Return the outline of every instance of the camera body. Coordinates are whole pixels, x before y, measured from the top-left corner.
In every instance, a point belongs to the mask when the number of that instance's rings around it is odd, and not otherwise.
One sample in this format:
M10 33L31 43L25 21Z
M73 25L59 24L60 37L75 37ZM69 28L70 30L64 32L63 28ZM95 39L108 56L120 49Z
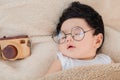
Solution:
M8 60L13 61L18 59L22 59L25 58L31 54L31 50L30 47L31 49L31 44L28 36L27 35L23 35L21 36L9 37L5 37L5 36L2 38L0 38L0 52L1 56L4 60Z

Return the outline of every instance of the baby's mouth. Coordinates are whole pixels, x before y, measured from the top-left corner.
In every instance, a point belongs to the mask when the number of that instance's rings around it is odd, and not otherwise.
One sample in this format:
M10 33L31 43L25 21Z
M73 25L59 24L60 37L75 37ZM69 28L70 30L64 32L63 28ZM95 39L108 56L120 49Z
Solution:
M66 48L69 49L75 48L75 46L70 45Z

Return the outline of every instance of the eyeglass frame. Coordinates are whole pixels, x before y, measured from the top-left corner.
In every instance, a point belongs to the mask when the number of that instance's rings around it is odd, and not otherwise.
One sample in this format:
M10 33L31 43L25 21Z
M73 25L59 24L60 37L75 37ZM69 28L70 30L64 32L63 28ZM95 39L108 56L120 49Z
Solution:
M95 30L98 28L94 29L93 28L85 31L82 27L78 26L77 26L75 27L74 26L71 30L71 33L67 33L67 34L63 31L60 32L64 33L65 37L65 38L64 42L60 43L57 43L59 42L55 41L54 36L55 38L54 33L56 32L53 32L52 37L54 42L58 44L61 44L65 43L67 36L67 35L71 35L72 39L76 41L78 41L78 42L83 40L85 36L85 32L86 33L90 31ZM74 36L72 36L72 30L75 28L78 28L76 27L80 28L83 32L84 35L82 39L80 40L78 40L74 39ZM56 35L57 36L59 33Z

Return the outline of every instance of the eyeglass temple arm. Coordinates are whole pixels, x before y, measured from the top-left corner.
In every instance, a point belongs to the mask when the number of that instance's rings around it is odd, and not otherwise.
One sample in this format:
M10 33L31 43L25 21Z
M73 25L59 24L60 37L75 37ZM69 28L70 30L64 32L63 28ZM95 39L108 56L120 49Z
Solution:
M90 31L93 30L99 29L99 27L95 28L97 29L91 29L83 32L85 33Z

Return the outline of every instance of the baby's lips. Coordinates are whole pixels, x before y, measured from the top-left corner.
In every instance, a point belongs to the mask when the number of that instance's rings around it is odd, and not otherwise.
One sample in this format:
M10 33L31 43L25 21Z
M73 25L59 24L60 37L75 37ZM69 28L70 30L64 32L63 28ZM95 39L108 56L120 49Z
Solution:
M75 46L69 45L67 48L67 49L74 48L75 48Z

